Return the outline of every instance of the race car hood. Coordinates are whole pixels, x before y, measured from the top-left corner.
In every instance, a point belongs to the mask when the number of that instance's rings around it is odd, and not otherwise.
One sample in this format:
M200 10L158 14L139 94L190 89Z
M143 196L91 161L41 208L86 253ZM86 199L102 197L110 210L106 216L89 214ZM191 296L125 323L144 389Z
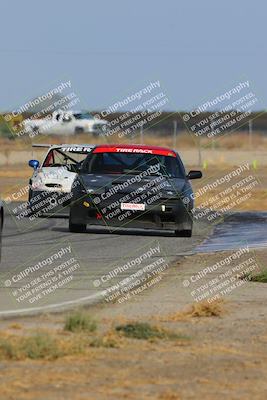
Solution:
M162 192L168 197L175 197L183 192L186 182L184 178L171 178L160 175L149 175L140 179L140 175L130 175L132 174L123 175L81 174L79 177L83 189L90 193L94 193L98 194L110 192L115 193L121 193L142 192L150 188L156 188Z
M76 173L68 171L65 167L61 167L44 167L35 172L32 179L33 184L35 189L39 190L54 191L71 192L71 187L76 175Z

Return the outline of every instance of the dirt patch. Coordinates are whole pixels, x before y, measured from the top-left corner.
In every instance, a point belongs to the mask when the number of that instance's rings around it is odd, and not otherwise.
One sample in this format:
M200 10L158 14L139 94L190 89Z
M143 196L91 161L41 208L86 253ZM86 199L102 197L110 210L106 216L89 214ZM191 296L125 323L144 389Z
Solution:
M224 307L225 303L224 299L221 299L210 302L206 301L201 302L197 302L188 307L184 310L169 314L164 317L159 317L163 321L170 322L174 322L184 320L191 318L216 317L222 316L226 312Z
M85 311L98 321L97 335L89 348L83 353L63 357L53 361L40 360L6 361L1 362L0 390L2 399L43 399L48 400L61 399L70 400L95 399L151 399L191 399L202 398L210 400L229 399L265 399L267 388L266 378L267 368L267 313L266 308L267 292L265 283L248 282L225 296L225 302L215 302L211 304L192 305L192 296L183 283L185 278L196 273L204 266L214 264L230 253L225 252L208 255L197 255L189 257L170 269L164 280L156 287L141 294L122 304L99 305ZM22 335L37 328L51 329L52 334L64 329L65 315L44 315L37 318L22 318L18 320L1 322L1 328L12 334ZM114 327L134 320L188 337L190 340L138 339L118 336ZM257 259L261 264L266 258L267 252L258 250ZM165 318L176 313L187 314L185 319Z

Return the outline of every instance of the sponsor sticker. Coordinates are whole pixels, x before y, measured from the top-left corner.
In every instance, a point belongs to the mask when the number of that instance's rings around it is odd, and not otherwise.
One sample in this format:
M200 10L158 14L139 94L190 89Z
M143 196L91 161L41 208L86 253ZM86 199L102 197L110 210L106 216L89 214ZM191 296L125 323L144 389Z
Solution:
M169 156L176 157L176 155L174 151L166 149L156 148L146 149L148 148L132 147L119 147L99 146L101 147L96 147L93 151L93 153L128 153L147 154L160 155L165 156Z
M66 147L60 148L61 151L68 152L74 152L85 153L89 152L88 153L92 151L92 148L90 147L85 147L81 146L79 147Z
M143 203L121 203L121 210L135 210L144 211L145 209L145 204Z

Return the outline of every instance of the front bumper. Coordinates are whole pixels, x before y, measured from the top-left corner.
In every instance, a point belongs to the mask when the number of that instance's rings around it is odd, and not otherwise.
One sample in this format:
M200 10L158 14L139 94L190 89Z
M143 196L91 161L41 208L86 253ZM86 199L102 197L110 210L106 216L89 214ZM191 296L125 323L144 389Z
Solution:
M190 210L186 207L180 199L166 199L162 198L156 203L150 204L146 204L144 211L121 210L121 205L117 203L116 207L111 208L111 203L107 201L96 205L92 197L84 196L84 197L74 202L71 206L71 213L72 223L77 224L84 224L99 225L108 227L135 228L159 229L182 230L192 230L192 218Z
M29 207L32 217L33 215L36 217L48 216L62 212L63 212L66 207L68 207L71 202L73 196L73 192L45 191L37 191L33 191L29 200Z

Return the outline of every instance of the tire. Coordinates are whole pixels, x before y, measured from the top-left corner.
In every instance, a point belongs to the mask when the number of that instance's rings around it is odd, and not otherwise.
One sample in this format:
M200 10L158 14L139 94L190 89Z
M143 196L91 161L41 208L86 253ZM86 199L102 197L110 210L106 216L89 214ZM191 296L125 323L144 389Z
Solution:
M0 225L0 232L2 232L4 223L4 213L3 208L1 208L0 213L1 216L0 217L1 218Z
M77 224L73 223L73 220L71 211L70 210L69 223L69 230L70 232L81 233L86 232L86 224Z
M75 134L85 133L84 132L84 128L80 127L76 127L75 130Z
M33 192L32 194L32 189L29 189L28 198L28 208L30 211L30 215L34 214L33 213L32 206L31 208L31 203Z
M72 232L78 233L82 233L86 232L86 225L84 224L74 224L70 222L72 221L69 221L69 231Z
M32 197L32 193L33 195L32 190L30 187L28 194L28 201L30 204Z
M192 235L192 230L175 230L175 236L180 237L191 237Z
M32 130L29 134L30 137L33 138L39 134L40 133L39 128L38 126L34 126L33 128L32 126Z

